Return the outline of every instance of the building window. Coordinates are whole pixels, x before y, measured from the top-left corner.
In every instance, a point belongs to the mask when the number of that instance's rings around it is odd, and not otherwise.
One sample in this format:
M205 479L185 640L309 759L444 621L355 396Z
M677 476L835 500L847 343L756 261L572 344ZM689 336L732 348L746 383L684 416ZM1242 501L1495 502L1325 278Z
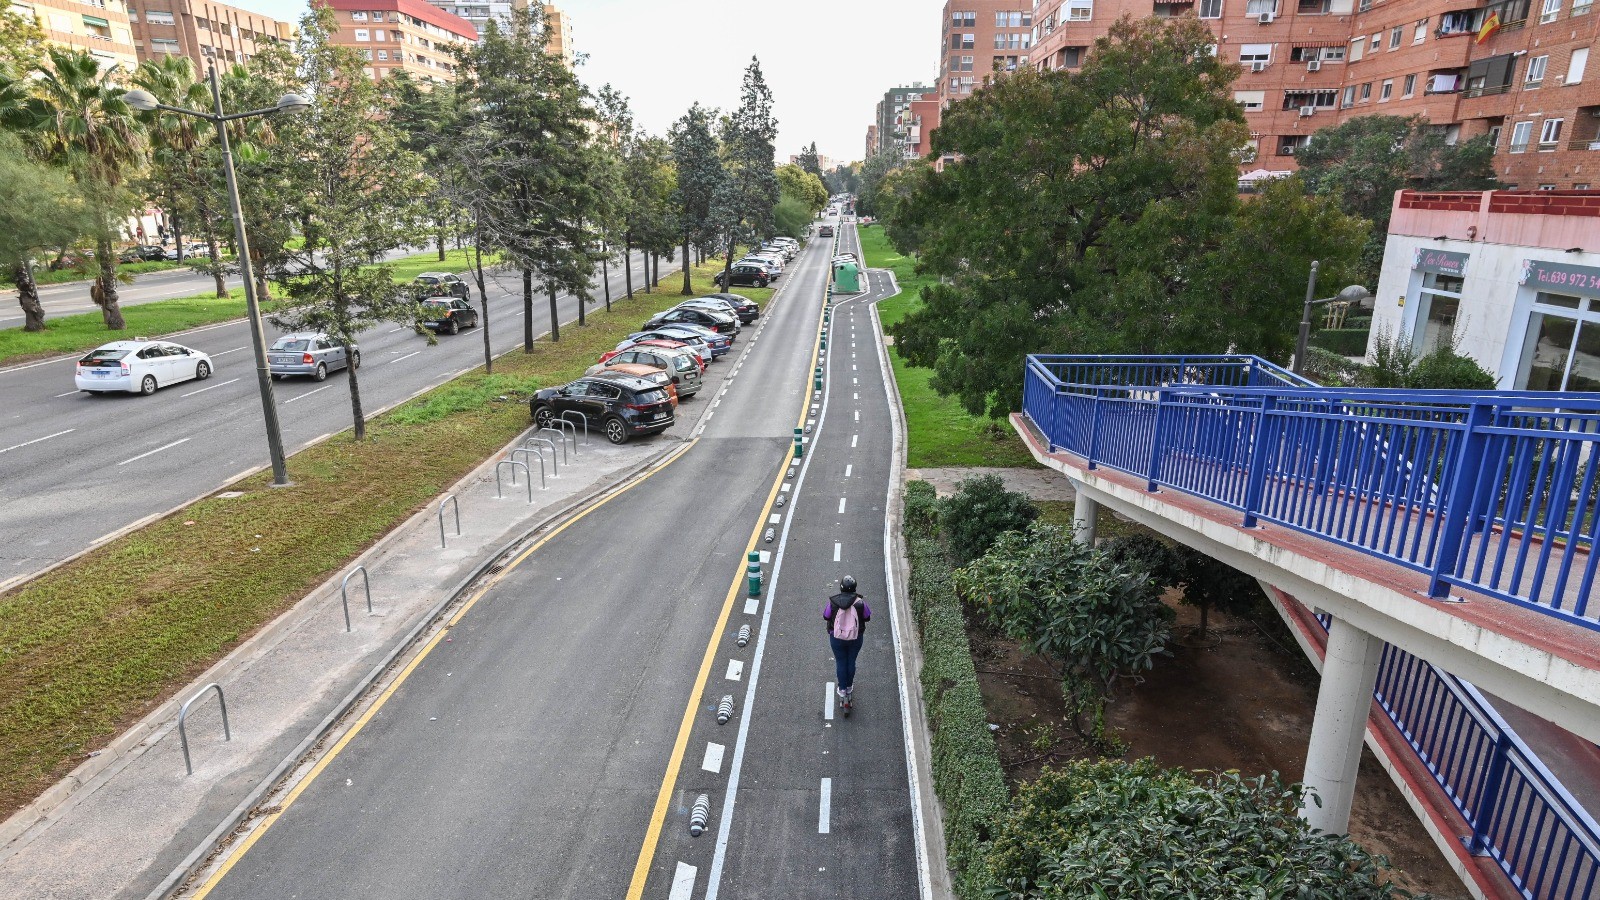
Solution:
M1273 45L1269 43L1262 44L1245 44L1241 46L1239 63L1246 68L1253 68L1252 63L1259 63L1264 65L1270 62L1271 51Z
M1413 96L1415 91L1416 78L1416 74L1409 74L1404 77L1402 96L1404 98L1408 98Z
M1379 102L1386 102L1391 99L1393 87L1393 79L1386 79L1381 82L1379 98Z
M1376 54L1382 49L1382 31L1373 33L1370 39L1370 47L1371 53Z
M1341 108L1347 108L1354 105L1356 92L1356 86L1352 85L1344 88L1341 103Z
M1541 85L1547 69L1549 59L1548 55L1533 57L1529 62L1525 82L1525 88L1533 88Z
M1513 154L1526 152L1530 141L1532 124L1531 120L1514 123L1509 150Z
M1067 21L1088 21L1092 19L1093 0L1067 0Z
M1264 14L1275 14L1277 11L1277 4L1276 0L1247 0L1247 15L1254 17Z
M1578 84L1582 82L1589 52L1589 48L1578 48L1573 50L1569 60L1569 68L1565 80L1566 85Z
M1425 355L1442 346L1447 346L1455 334L1464 280L1457 276L1429 272L1424 274L1418 301L1417 320L1421 326L1414 329L1412 337L1413 347L1419 355Z
M1539 151L1554 151L1559 142L1564 119L1557 118L1555 119L1545 119L1541 126L1541 133L1539 141Z
M364 11L355 11L351 13L351 21L364 23L368 21L368 14Z
M1416 23L1413 36L1413 44L1419 44L1425 41L1427 33L1428 18L1424 18Z
M1561 5L1561 0L1543 0L1539 21L1540 24L1552 22L1556 20L1559 16Z
M1512 54L1503 54L1498 56L1474 61L1468 68L1465 89L1467 98L1502 93L1507 91L1512 83L1516 57Z
M382 29L375 29L373 33L373 40L379 42L385 42L389 39L386 30Z
M170 55L178 55L182 52L178 41L174 39L161 39L151 38L151 49L153 53L162 53Z
M1058 51L1056 64L1058 68L1077 68L1081 66L1085 47L1065 47Z
M1335 105L1337 90L1320 90L1318 91L1285 91L1282 110L1293 110L1307 107L1322 108L1331 108Z
M1198 17L1204 19L1212 19L1221 18L1223 13L1223 0L1200 0L1198 7Z
M366 29L356 29L354 32L354 39L357 41L365 42L370 40L370 32Z
M1368 82L1360 85L1360 93L1359 100L1362 102L1366 102L1370 100L1372 91L1372 82Z
M364 49L360 51L364 59L371 61L373 58L373 51L370 49Z
M1488 128L1487 135L1489 146L1493 149L1498 149L1499 141L1503 130L1501 125L1495 125Z
M1538 184L1538 190L1543 191L1554 191L1557 189L1557 185L1553 184Z
M1403 26L1396 26L1391 29L1388 47L1391 50L1398 49L1403 39Z
M1244 112L1257 112L1264 109L1265 91L1237 90L1233 92L1233 98Z
M150 24L157 25L175 25L174 15L169 11L146 10L145 15L145 21Z
M1298 0L1297 9L1297 13L1302 14L1316 15L1327 14L1331 9L1331 4L1332 0Z
M957 36L953 36L953 41L957 41L956 45L956 49L975 49L975 34L971 33L964 33Z
M964 56L960 56L953 67L953 71L964 71L969 72L974 70L974 57L969 55Z
M384 22L384 12L382 11L375 10L371 12L371 17L373 22ZM395 15L399 15L397 11Z
M377 59L381 61L386 61L390 59L389 52L387 49L379 49L377 52Z
M1310 139L1310 135L1289 135L1280 137L1278 147L1278 156L1292 156L1300 149L1308 145Z
M1352 63L1363 59L1365 44L1365 36L1351 40L1348 59Z
M977 15L975 11L954 11L952 14L952 25L956 27L975 27L977 19Z
M1594 301L1577 296L1538 292L1534 299L1516 383L1517 389L1588 391L1600 390L1600 322L1596 322Z

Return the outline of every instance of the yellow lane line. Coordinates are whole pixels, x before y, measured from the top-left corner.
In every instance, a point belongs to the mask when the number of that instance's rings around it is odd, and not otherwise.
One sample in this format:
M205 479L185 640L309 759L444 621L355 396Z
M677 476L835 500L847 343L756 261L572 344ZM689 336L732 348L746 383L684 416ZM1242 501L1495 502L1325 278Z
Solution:
M577 522L656 475L691 449L698 440L691 440L630 483L593 503L535 542L480 587L404 667L392 682L308 773L260 822L229 856L193 893L193 900L202 900L216 887L232 868L279 819L324 770L362 730L448 633L494 586L538 549Z

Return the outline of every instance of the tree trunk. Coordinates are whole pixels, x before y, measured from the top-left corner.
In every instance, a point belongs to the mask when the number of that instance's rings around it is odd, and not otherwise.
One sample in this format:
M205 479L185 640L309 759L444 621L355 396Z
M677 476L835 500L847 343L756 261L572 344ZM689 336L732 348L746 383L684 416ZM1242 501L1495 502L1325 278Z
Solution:
M218 298L228 298L228 290L226 284L224 271L221 261L220 243L213 223L210 217L205 217L205 235L212 264L215 292Z
M437 259L442 262L446 259L446 249L447 231L442 220L438 222L437 239Z
M625 235L624 254L625 286L628 299L633 299L634 293L632 274L632 254L631 233Z
M483 270L481 244L475 240L472 250L473 271L479 292L482 315L482 321L479 329L482 333L486 374L492 374L493 358L490 334L490 315L489 302L486 291L486 278Z
M651 265L652 253L647 250L642 252L644 287L644 292L648 294L653 293L653 281L651 273Z
M689 239L686 233L684 238L683 249L684 264L683 267L683 283L682 294L686 296L692 295L692 268L690 264L691 255L691 251Z
M1207 637L1208 624L1209 604L1203 604L1199 606L1200 612L1200 621L1198 635L1198 639L1202 641Z
M557 290L553 283L548 286L548 294L551 325L550 333L552 344L560 341Z
M359 386L357 366L351 365L346 368L354 428L354 437L356 441L363 441L366 435L363 410ZM351 350L349 343L343 343L343 347L349 360Z
M12 268L13 283L17 286L19 303L25 315L24 332L38 332L44 330L45 312L39 297L37 284L33 277L31 265L26 259L17 259Z
M120 308L116 277L116 259L109 234L102 234L97 239L96 251L100 270L98 277L91 286L91 298L101 309L106 326L109 330L120 331L127 327Z
M524 352L528 354L533 353L534 332L532 323L533 315L532 309L533 297L532 270L525 267L522 271L524 315Z
M609 257L610 249L608 244L603 244L603 248L604 254L602 258L602 278L605 306L608 313L611 309L611 294L609 282Z
M725 292L731 291L731 271L733 251L733 243L731 237L726 246L722 286L721 290Z

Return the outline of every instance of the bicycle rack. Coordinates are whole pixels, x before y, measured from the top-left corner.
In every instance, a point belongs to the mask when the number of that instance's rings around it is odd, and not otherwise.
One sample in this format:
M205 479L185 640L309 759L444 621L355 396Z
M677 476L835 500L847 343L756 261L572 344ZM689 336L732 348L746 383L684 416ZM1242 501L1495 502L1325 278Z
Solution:
M178 720L180 739L187 775L192 775L192 765L186 731L186 717L191 704L202 698L208 691L215 689L218 697L224 731L225 741L231 741L231 733L223 688L214 682L204 687L181 705Z
M580 413L572 410L569 410L562 413L558 420L571 422L575 420L567 418L570 416L575 416L577 425L581 425L583 430L584 442L587 444L589 440L589 424L587 418Z
M512 450L507 459L513 461L518 453L525 454L523 464L525 469L529 468L527 460L536 458L540 462L541 472L541 489L546 489L545 461L542 450L538 448L523 447ZM529 476L531 484L531 469Z
M359 572L362 576L365 595L369 616L373 611L370 589L370 580L364 565L358 565L345 576L341 583L341 596L347 633L352 630L348 606L347 586L350 579Z
M444 514L446 502L451 504L454 512L455 532L458 537L462 534L460 513L458 500L454 494L447 494L440 502L437 510L439 527L441 539L441 548L446 547L446 536Z
M550 461L552 470L552 477L559 478L559 465L556 458L557 454L557 448L555 442L547 438L540 438L535 435L525 439L523 443L524 448L536 443L542 443L548 446L551 451Z
M545 426L540 430L556 430L563 436L564 440L570 440L572 448L571 455L578 456L576 429L569 421L554 418L549 425Z
M559 447L561 451L561 460L563 464L570 465L570 456L568 452L568 436L565 430L546 426L536 431L534 436L548 432L556 436L553 439ZM572 442L575 444L575 437Z
M502 498L501 477L501 467L508 465L512 467L513 484L516 484L516 470L519 466L528 475L527 482L528 502L533 502L533 488L531 480L531 472L525 463L512 460L499 460L495 467L497 490L497 498Z

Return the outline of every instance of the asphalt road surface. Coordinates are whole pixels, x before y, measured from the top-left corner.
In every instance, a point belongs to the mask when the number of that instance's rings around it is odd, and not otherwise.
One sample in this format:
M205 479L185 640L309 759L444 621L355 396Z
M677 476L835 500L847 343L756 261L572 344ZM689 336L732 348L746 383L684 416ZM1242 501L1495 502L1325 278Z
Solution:
M171 339L212 355L214 372L209 380L178 383L147 397L131 394L90 395L74 390L74 359L50 360L0 371L0 395L7 399L0 416L0 544L0 583L41 570L124 526L201 496L267 461L266 440L247 326L243 320L195 329ZM410 329L385 324L361 336L363 403L370 413L482 364L482 339L477 329L441 336L432 348ZM292 452L325 435L350 427L351 415L345 373L339 371L320 384L305 378L273 382L285 445ZM490 334L496 351L521 344L523 333L519 276L503 275L499 286L490 285ZM548 329L548 298L534 296L535 334ZM567 295L560 302L562 322L576 319L576 301ZM612 297L622 294L624 278L621 266L611 266ZM635 285L643 284L643 259L633 259ZM281 332L268 324L268 344Z
M829 248L820 240L790 267L784 292L735 346L739 358L680 413L680 425L657 440L686 443L668 465L586 512L510 567L401 678L385 701L297 793L282 814L190 895L218 898L666 898L912 898L920 896L916 831L909 792L901 700L884 572L884 514L892 449L884 382L863 299L835 309L827 391L812 412L811 378ZM857 576L875 609L860 662L857 712L847 720L827 702L833 667L820 619L820 603L846 573ZM752 604L744 592L745 551L769 527L768 588ZM793 428L816 419L807 458L788 476ZM701 792L712 801L708 831L696 839L687 833L691 805ZM714 723L717 700L734 695L739 713L725 726ZM683 434L698 403L712 405L698 433ZM733 636L748 623L756 638L740 649Z

